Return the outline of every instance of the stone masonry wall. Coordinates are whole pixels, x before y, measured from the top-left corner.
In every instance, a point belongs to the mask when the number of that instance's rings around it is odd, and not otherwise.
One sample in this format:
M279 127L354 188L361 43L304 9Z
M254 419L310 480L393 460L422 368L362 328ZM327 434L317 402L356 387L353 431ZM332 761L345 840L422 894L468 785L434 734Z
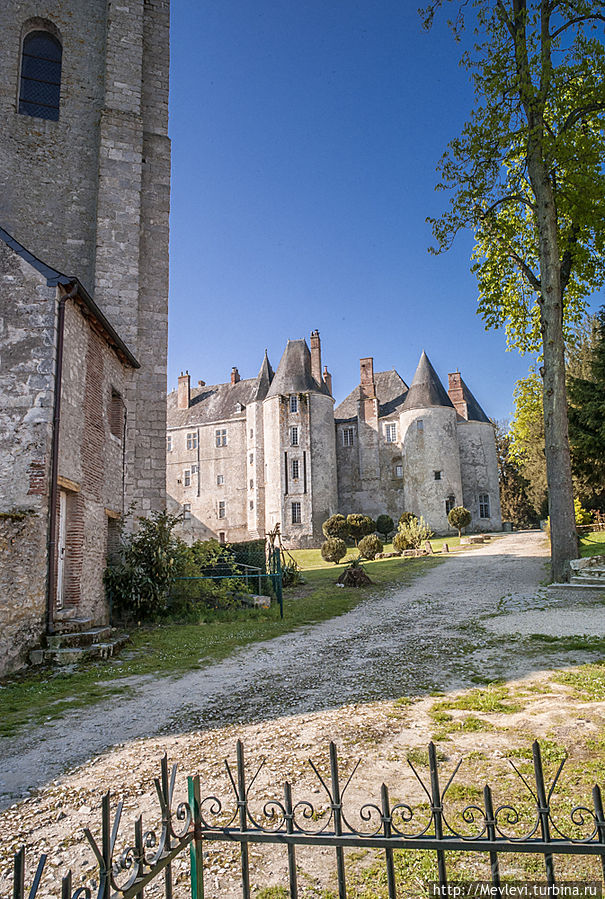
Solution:
M58 475L67 495L67 525L65 563L66 587L65 603L78 606L78 614L103 622L108 619L102 577L106 565L108 530L108 516L122 515L124 509L123 486L124 446L122 429L112 425L112 408L125 410L123 404L129 371L71 300L66 305Z
M3 0L0 6L0 118L2 125L0 136L0 225L39 258L61 271L78 277L91 293L94 286L95 230L100 112L104 93L104 53L107 9L105 2L89 0ZM58 31L63 47L61 100L59 121L46 120L18 113L18 104L21 46L24 32L48 24Z
M55 301L56 290L46 286L45 280L4 244L0 242L0 341L2 348L0 363L0 676L25 663L28 649L37 643L45 625L47 558L48 503L47 486L49 477L54 387Z

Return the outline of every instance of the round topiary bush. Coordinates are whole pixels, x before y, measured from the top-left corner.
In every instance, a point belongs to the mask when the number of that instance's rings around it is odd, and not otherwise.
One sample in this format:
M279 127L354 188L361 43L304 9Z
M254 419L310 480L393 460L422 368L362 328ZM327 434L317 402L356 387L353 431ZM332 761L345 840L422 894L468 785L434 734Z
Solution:
M461 505L456 507L452 508L448 514L448 523L454 528L458 530L458 535L460 539L462 529L466 527L471 523L472 517L471 512Z
M412 543L410 537L406 531L399 530L397 534L393 537L392 543L394 550L400 553L412 547Z
M359 540L375 531L376 525L371 517L358 513L352 513L346 517L348 534L354 541L357 546Z
M337 537L343 539L348 535L347 520L342 514L334 514L325 521L322 526L323 533L326 538L332 538Z
M337 537L331 537L324 542L321 548L321 554L324 561L331 562L336 564L346 555L347 549L345 541Z
M359 542L358 549L361 557L368 560L373 560L377 554L382 552L384 547L382 542L374 533L366 536Z
M393 519L389 516L385 514L378 515L376 522L376 530L386 538L390 532L394 530L394 524Z

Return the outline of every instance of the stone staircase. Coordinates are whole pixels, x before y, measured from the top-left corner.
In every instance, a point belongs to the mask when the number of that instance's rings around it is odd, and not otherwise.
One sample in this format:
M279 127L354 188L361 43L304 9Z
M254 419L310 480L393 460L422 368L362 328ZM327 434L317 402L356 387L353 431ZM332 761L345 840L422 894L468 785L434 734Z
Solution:
M548 590L558 592L574 592L578 594L594 595L599 599L605 598L601 591L605 591L605 555L595 555L570 561L571 576L569 582L561 584L555 583L549 585Z
M40 664L71 665L84 660L105 659L114 655L129 641L129 636L108 625L99 625L90 618L78 617L75 609L67 609L56 613L55 620L56 632L44 638L44 647L30 651L30 662L34 665Z

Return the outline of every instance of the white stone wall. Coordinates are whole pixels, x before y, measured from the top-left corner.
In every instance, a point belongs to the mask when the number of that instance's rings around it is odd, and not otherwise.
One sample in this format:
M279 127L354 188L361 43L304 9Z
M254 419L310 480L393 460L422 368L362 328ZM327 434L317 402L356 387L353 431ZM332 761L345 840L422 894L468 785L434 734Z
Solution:
M336 446L333 409L334 403L332 397L319 394L309 394L310 465L307 474L307 489L311 494L312 509L311 514L311 535L315 544L323 539L322 524L329 517L338 511L338 499L336 461Z
M247 519L248 539L263 538L265 534L265 464L263 418L263 408L261 402L255 402L248 405L246 409L246 432L248 460L247 473Z
M463 493L463 504L471 513L473 517L469 530L484 531L500 530L502 526L499 491L497 459L493 427L490 423L471 421L458 421L457 428L459 445ZM480 517L479 498L481 494L489 494L490 517L485 518Z
M436 533L446 533L450 530L445 509L446 498L452 494L455 498L455 504L460 505L463 496L460 469L460 461L456 425L456 413L453 408L441 407L432 407L427 409L405 411L400 414L400 437L402 448L404 475L403 493L405 511L418 515L422 514L430 528ZM440 480L435 479L435 471L441 471ZM422 428L417 424L422 421Z

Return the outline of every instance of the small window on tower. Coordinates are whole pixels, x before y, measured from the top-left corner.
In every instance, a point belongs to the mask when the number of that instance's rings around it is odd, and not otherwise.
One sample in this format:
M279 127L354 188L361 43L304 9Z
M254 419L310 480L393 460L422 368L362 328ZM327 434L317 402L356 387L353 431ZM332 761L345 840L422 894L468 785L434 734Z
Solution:
M418 419L416 423L417 431L423 431L424 429L424 422L422 419Z
M191 486L191 469L187 469L183 471L183 487L187 487Z
M221 486L224 485L224 475L222 474L218 474L217 477L217 481L216 479L217 486Z
M298 397L295 395L291 395L290 398L290 413L294 413L298 412Z
M59 120L61 83L62 49L60 41L46 30L30 31L24 38L22 48L20 89L19 98L19 113L31 116L55 121Z
M293 480L297 480L299 477L299 459L293 459L291 463L291 475Z
M299 446L299 427L295 426L290 429L291 445L294 446Z
M392 443L396 442L397 436L397 428L396 423L390 423L385 425L385 435L387 443Z
M434 479L437 480L441 480L442 478L442 471L440 470L435 470L434 473Z
M342 432L342 441L344 447L351 447L354 445L355 429L352 427L345 427Z
M186 446L187 450L197 449L197 432L191 432L186 434Z
M403 477L403 466L399 464L395 466L395 475L398 479Z
M183 519L186 520L190 520L191 518L191 505L190 503L187 503L183 504Z
M484 493L479 495L479 518L484 519L490 518L490 501L489 494Z
M446 515L448 515L451 510L455 507L455 499L454 495L450 495L446 498L445 505Z
M292 524L300 524L302 520L301 515L301 502L293 502L291 505L291 518Z
M224 501L219 501L218 506L218 518L223 520L226 516L226 502Z

